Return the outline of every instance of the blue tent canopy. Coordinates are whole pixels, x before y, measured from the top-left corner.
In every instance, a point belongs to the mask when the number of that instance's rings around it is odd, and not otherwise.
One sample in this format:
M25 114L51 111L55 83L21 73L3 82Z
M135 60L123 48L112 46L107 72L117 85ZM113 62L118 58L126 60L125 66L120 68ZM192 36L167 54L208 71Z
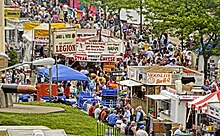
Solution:
M58 64L58 81L65 81L80 80L88 80L88 77L87 76L83 74L78 71L64 65L60 64ZM49 78L49 69L47 68L42 68L38 70L38 77L43 76L47 78ZM52 68L52 81L56 81L57 79L56 66L55 64Z

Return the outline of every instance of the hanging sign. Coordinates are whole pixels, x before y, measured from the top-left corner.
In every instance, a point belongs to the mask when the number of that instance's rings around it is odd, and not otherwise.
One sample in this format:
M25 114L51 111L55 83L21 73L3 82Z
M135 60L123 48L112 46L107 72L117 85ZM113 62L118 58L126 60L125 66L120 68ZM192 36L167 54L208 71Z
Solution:
M102 56L99 54L76 54L73 56L73 60L78 61L93 62L114 62L116 61L116 57L114 56Z
M4 11L4 17L7 18L20 18L20 12L21 12L19 8L5 8ZM1 6L1 8L2 8L2 7ZM1 19L2 19L2 18L1 17Z
M63 31L60 31L54 32L54 54L60 54L71 53L75 53L76 51L76 31L74 30L68 30Z
M122 53L120 51L120 43L113 43L97 42L79 42L77 45L77 52L86 51L84 52L91 53L96 53L111 54L118 54Z
M49 45L49 31L48 30L36 29L34 31L34 41L35 45Z
M150 85L171 85L172 79L172 74L168 73L147 73L147 81L146 79L147 83L145 84Z

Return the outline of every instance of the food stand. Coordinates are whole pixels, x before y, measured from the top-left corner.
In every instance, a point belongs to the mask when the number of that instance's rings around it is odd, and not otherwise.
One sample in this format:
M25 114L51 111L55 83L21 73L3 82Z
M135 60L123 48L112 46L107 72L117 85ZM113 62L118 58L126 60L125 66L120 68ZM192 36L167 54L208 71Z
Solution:
M174 122L173 126L178 125L174 123L181 123L186 127L186 116L187 112L186 105L187 101L195 99L199 97L197 93L196 95L191 91L193 87L199 87L203 86L204 82L204 75L198 72L181 66L164 66L164 67L155 65L157 66L146 66L142 67L138 66L128 67L128 78L135 81L143 84L141 88L134 89L131 93L132 93L131 106L134 107L141 105L146 114L151 118L151 130L154 130L154 133L158 133L165 132L164 123L167 122ZM176 85L175 81L179 81L178 85ZM195 92L198 93L198 91Z
M192 87L200 87L204 85L204 74L184 67L182 66L160 66L154 65L156 66L134 66L128 67L128 77L129 79L143 84L141 88L137 89L136 89L132 92L132 96L138 96L137 98L133 97L131 101L132 108L136 106L132 104L136 104L138 103L142 104L143 109L148 115L149 111L148 105L154 105L154 103L151 103L145 95L159 95L161 90L165 90L162 88L170 87L175 88L175 81L177 80L181 80L181 84L183 84L182 90L183 89L188 90L192 90ZM179 91L175 92L178 94L183 92ZM191 85L188 84L191 83Z
M203 133L215 134L216 136L220 135L220 131L219 133L220 127L220 102L211 102L207 104L207 115L209 119L209 123L212 124L212 127L208 128L208 127L205 128L204 126L203 131Z
M213 121L212 122L213 118L217 118L215 119L218 120L218 113L216 113L216 111L219 112L218 107L219 109L218 104L210 104L213 103L219 103L220 101L220 91L216 91L216 92L211 93L204 96L200 98L190 102L188 102L188 108L190 108L193 112L194 110L195 118L192 119L196 121L192 122L194 123L196 127L201 128L202 132L205 133L214 133L214 130L213 125L216 126L218 126L212 123L217 121Z

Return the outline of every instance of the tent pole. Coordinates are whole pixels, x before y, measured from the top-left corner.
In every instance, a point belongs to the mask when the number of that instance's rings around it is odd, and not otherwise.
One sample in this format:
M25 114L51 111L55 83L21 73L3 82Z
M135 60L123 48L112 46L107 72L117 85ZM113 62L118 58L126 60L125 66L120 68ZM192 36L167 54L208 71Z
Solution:
M56 82L58 86L58 64L57 59L58 61L57 56L56 54Z

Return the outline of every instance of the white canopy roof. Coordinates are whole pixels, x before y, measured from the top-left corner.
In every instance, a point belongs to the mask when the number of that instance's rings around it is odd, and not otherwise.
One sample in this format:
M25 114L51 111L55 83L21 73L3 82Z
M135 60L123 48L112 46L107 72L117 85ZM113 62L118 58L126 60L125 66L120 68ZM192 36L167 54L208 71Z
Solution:
M145 96L154 100L168 100L171 99L162 95L145 95Z
M127 86L131 87L136 86L140 86L144 84L140 83L139 83L132 80L122 80L124 81L119 81L118 84Z

